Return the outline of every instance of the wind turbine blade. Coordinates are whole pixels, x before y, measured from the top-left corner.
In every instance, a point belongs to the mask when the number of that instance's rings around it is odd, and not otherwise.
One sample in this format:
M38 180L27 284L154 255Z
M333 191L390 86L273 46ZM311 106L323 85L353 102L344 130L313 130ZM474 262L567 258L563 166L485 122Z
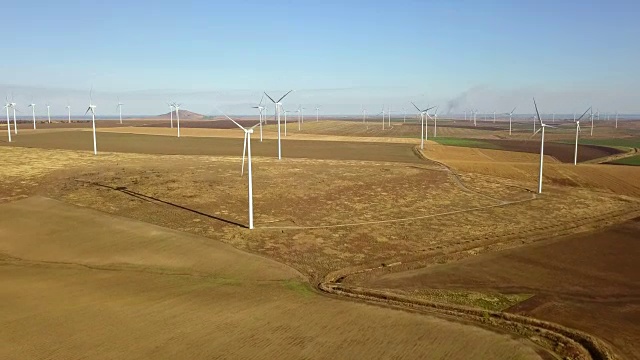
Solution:
M532 138L539 133L542 129L542 127L540 127L534 134L529 137Z
M264 94L263 94L260 101L259 106L261 106L264 98Z
M257 124L256 124L249 128L250 130L255 128L261 124L259 123Z
M282 100L289 94L294 90L291 90L284 95L278 100L278 103Z
M577 121L581 121L579 120L581 119L585 116L587 112L591 110L591 107L585 111L577 120Z
M218 108L216 106L216 110L223 114L225 117L231 121L240 128L246 131L246 129L237 122L228 116L222 111Z
M539 120L541 125L543 125L543 123L539 113L535 99L534 97L533 99L535 108L538 119Z
M428 111L436 107L437 106L433 106L431 107L430 107L422 111Z
M264 94L265 95L274 103L276 103L276 101L274 101L265 91Z
M91 110L90 106L86 111L84 115L85 115Z
M247 138L248 132L245 131L244 137L244 141L242 159L241 176L243 175L244 170L245 156L247 145Z
M513 108L513 109L509 114L509 115L514 114L512 113L516 110L517 106Z
M412 101L411 104L415 107L418 112L422 112Z

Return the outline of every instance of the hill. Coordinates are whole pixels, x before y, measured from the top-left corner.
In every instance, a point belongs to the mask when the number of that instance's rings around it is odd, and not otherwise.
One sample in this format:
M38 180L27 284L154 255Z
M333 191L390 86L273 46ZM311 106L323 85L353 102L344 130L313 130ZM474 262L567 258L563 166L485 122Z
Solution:
M179 111L180 119L183 120L201 120L205 118L205 116L204 115L189 111L188 110L180 109ZM155 117L157 118L167 119L171 117L170 113L166 113L159 115ZM175 119L176 115L175 111L174 110L173 115Z

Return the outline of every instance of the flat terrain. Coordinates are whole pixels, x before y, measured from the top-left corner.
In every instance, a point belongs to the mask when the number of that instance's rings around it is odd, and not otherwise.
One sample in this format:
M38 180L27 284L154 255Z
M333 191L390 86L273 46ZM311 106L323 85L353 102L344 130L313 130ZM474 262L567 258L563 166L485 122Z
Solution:
M38 197L0 204L0 278L3 284L0 288L0 337L4 340L0 350L1 358L86 358L99 359L120 358L182 358L199 359L226 358L331 359L348 357L357 358L538 359L537 351L531 343L479 328L436 318L323 297L312 291L297 272L273 261L245 253L215 241ZM38 226L33 226L33 219L38 219Z
M8 216L0 220L1 277L8 287L0 292L0 313L10 325L0 336L16 344L0 357L39 357L30 352L61 353L61 357L94 357L95 351L105 351L105 357L121 357L118 352L96 346L99 336L145 357L216 357L218 348L237 358L257 357L250 346L236 346L257 342L267 357L368 357L435 357L469 358L468 348L479 348L478 358L525 357L536 355L528 340L499 335L470 325L317 296L313 286L335 274L350 274L344 284L369 287L381 275L409 274L445 263L455 275L456 265L493 255L498 263L503 250L531 257L529 269L520 264L526 277L501 280L510 264L493 268L499 275L477 278L486 281L477 289L441 290L417 279L396 292L455 304L462 303L498 311L508 308L585 330L612 343L619 352L636 334L619 313L610 312L609 322L594 322L609 330L609 335L589 328L580 304L591 302L598 305L597 313L623 309L628 299L630 316L637 316L637 296L632 293L616 298L615 288L637 287L636 282L618 284L619 278L631 275L618 267L637 249L621 240L620 246L596 245L591 255L573 250L578 244L540 252L553 239L593 233L640 215L640 167L583 163L575 167L546 155L543 194L537 196L538 153L440 145L429 140L421 154L409 125L396 125L390 130L363 130L360 122L305 122L302 133L295 129L283 143L284 160L277 160L272 123L264 128L264 142L253 133L255 230L247 230L247 176L241 176L242 131L222 128L185 128L182 139L175 138L175 129L143 126L132 121L128 126L101 126L98 136L99 156L93 156L90 131L66 127L21 131L14 144L0 143L0 211ZM449 136L481 141L502 139L503 130L472 129L456 123ZM35 323L64 328L68 335L62 343ZM567 271L559 296L547 271ZM89 322L107 324L95 331L98 337L73 330L90 327ZM573 311L544 313L548 302ZM130 341L118 335L123 328L133 334ZM583 258L599 265L584 269ZM35 294L46 293L47 304L39 301ZM564 130L553 134L561 142ZM607 254L606 262L593 255ZM544 225L532 227L532 218ZM525 140L524 132L513 137ZM355 333L366 341L355 340Z
M410 292L425 289L439 289L453 291L472 291L480 293L515 294L533 294L531 298L506 310L562 324L591 333L609 342L628 359L640 359L640 346L637 341L640 334L640 277L640 264L637 260L640 256L640 217L628 222L600 231L497 253L488 254L442 265L436 265L416 270L387 274L372 279L364 286Z
M540 143L539 139L533 140L506 140L502 139L498 140L491 139L483 140L475 140L455 139L458 141L445 141L445 144L450 145L494 149L517 152L523 152L535 154L540 154ZM609 147L593 145L578 145L578 162L582 162L614 155L623 151ZM545 155L551 156L564 163L573 163L575 146L571 144L557 143L546 141L544 149ZM442 142L438 138L437 142Z
M231 138L178 137L168 136L142 135L123 133L99 133L97 136L98 152L121 152L130 153L184 155L242 156L243 140ZM401 162L418 163L423 162L412 152L412 146L404 144L361 143L290 140L282 140L282 152L285 157L318 159L396 161ZM9 146L14 146L93 151L92 132L82 131L70 131L42 132L32 131L20 133ZM255 133L252 137L252 155L257 156L277 157L277 141L270 139L266 139L261 143ZM5 142L0 142L0 146L9 144ZM242 136L240 129L238 133Z

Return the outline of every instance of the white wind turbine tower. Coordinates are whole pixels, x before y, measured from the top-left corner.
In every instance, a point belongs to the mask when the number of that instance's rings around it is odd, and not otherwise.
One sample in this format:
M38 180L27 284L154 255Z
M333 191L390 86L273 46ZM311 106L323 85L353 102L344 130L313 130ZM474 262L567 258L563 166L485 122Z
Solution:
M517 107L517 106L513 108L513 110L509 113L505 113L505 115L509 115L509 135L513 134L512 133L512 116Z
M50 106L47 102L46 106L47 108L48 121L49 125L51 123L50 114Z
M14 134L17 134L18 132L16 117L16 105L17 105L13 100L13 93L12 95L12 99L10 105L13 111L13 118L14 130Z
M618 111L616 111L615 120L615 127L617 130L618 126Z
M92 88L90 91L90 102L88 107L85 113L85 115L90 111L92 115L93 138L94 155L97 155L97 146L96 137L95 116L95 110L96 106L92 104Z
M248 180L248 206L249 228L250 230L254 229L253 218L253 198L252 175L252 167L251 144L251 135L253 132L255 127L259 125L259 123L247 129L242 126L237 122L225 114L223 113L224 116L231 121L237 126L245 132L244 140L242 160L241 177L244 173L244 169L245 153L247 158Z
M275 109L275 114L277 122L278 136L278 159L281 160L281 140L280 119L280 115L282 104L281 102L287 95L293 91L294 90L290 90L290 91L283 95L278 101L274 101L266 92L264 94L274 103Z
M118 100L117 108L119 111L119 121L121 125L122 123L122 105L124 105L124 104L120 102L119 97Z
M494 109L493 116L493 122L495 125L496 119L496 112Z
M179 109L181 105L181 104L174 103L172 104L174 108L176 113L177 125L177 137L180 138L180 124Z
M301 131L301 108L299 105L299 107L295 112L299 113L298 114L298 130Z
M7 98L7 101L4 107L6 110L7 126L8 138L8 142L12 142L11 133L11 127L10 120L9 109L11 106L11 102L10 104Z
M170 128L173 128L173 115L174 107L172 103L167 103L170 109Z
M66 108L68 111L68 123L71 123L71 107L69 103L68 104L66 107Z
M263 140L263 129L262 124L264 119L263 118L263 112L265 109L265 108L262 104L264 98L264 94L263 94L260 102L257 106L251 107L259 110L259 116L260 136L260 142L264 141Z
M406 110L403 106L402 111L403 109L403 123L406 123Z
M467 121L467 110L464 110L464 120Z
M317 107L315 108L316 112L316 120L318 123L319 119L318 121L319 117L319 107Z
M366 123L366 109L362 108L363 118L363 123Z
M34 131L36 128L35 110L35 108L36 104L32 103L27 106L32 108L32 113L33 125Z
M574 154L574 165L577 165L578 144L579 139L580 125L580 119L582 119L591 108L591 107L585 111L580 117L580 118L574 120L574 121L576 125L575 147Z
M545 128L548 127L552 128L554 127L543 123L538 110L537 105L534 98L533 100L537 116L541 123L539 129L535 132L533 136L541 131L541 137L540 160L539 179L538 190L538 194L541 194L542 190L543 167L544 147L544 142Z
M472 110L473 114L473 119L474 127L478 127L477 126L476 118L478 110L476 109L474 110Z
M382 116L382 130L386 129L385 128L385 115L384 106L383 104L381 112Z
M424 149L424 144L426 129L425 119L425 115L426 113L428 117L427 111L433 108L433 107L425 109L426 110L420 110L412 101L411 103L418 111L420 115L421 119L421 146L420 144L421 149Z
M391 126L391 105L389 105L388 108L388 127L390 130Z

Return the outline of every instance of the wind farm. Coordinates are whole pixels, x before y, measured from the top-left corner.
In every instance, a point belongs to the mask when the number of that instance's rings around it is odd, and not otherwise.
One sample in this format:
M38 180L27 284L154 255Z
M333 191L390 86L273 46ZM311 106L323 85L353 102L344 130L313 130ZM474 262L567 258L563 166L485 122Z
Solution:
M0 128L0 280L1 358L377 359L568 359L593 360L640 359L640 241L640 119L632 65L620 59L615 71L630 73L624 78L608 72L612 65L610 56L567 56L583 49L585 34L607 33L618 56L632 56L633 37L620 29L578 27L599 15L583 8L580 21L563 4L538 4L545 12L533 16L525 5L505 9L491 4L462 9L451 4L342 4L338 17L328 5L277 4L276 9L248 12L241 4L202 4L200 9L181 8L181 21L165 26L176 10L159 3L152 14L132 4L77 33L35 21L32 28L15 32L16 40L31 45L54 35L65 42L64 49L47 48L47 57L18 60L32 48L15 44L0 91L5 97ZM525 52L534 42L546 60L514 57ZM70 21L73 10L68 5L47 15ZM525 30L511 19L537 20L542 25ZM434 14L438 26L421 26L424 14ZM95 53L80 60L88 39ZM616 12L634 30L633 17ZM265 13L282 21L265 24ZM486 49L514 49L497 55ZM112 11L95 4L96 14ZM19 3L5 9L19 14ZM479 10L492 16L476 17Z

